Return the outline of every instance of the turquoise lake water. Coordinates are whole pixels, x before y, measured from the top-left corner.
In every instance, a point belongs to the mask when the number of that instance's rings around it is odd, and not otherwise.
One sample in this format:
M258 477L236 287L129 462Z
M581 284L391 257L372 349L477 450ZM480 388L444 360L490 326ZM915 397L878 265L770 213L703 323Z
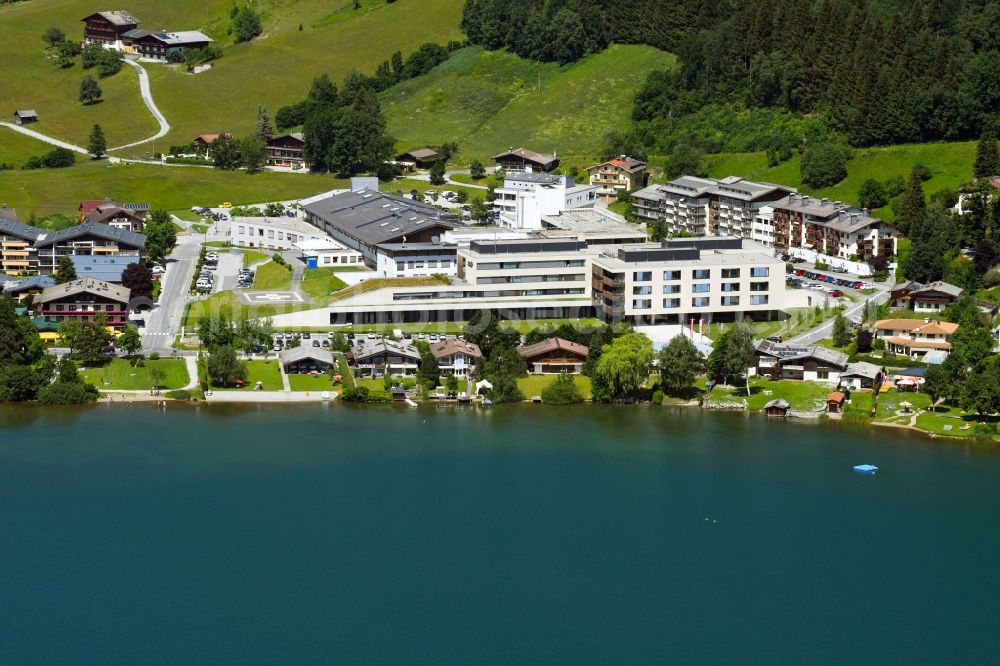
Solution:
M626 663L895 664L1000 664L996 611L1000 594L1000 449L928 440L899 431L769 422L763 418L629 407L353 408L343 405L193 409L113 405L76 410L0 408L0 664ZM855 463L876 463L883 471L872 478L851 472Z

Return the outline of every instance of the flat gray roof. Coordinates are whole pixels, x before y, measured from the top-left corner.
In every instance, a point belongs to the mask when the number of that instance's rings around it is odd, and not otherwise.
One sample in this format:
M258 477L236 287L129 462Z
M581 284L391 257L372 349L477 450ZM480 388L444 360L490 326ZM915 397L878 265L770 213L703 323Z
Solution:
M455 225L440 218L440 211L433 206L367 189L346 192L305 204L303 209L331 226L368 245L375 245L395 241L405 235L436 227L452 230Z

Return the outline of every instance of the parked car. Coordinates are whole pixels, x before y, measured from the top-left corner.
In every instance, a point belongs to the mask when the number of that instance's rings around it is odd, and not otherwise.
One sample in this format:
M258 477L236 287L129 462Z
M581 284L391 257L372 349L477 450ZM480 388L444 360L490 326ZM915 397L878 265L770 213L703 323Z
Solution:
M798 257L792 257L790 261L795 264L806 263L806 260L802 258Z
M843 292L841 290L837 289L832 289L829 291L829 295L834 298L839 298L843 296Z
M263 346L258 344L251 347L251 352L255 354L259 354L264 352L264 347Z
M226 201L218 205L219 208L227 209L232 207L234 205L230 202Z
M322 347L325 348L329 348L330 346L330 341L329 339L326 339L322 340Z
M320 347L321 345L320 340L317 339L312 341L312 346L315 347Z
M367 334L367 338L373 340L377 338L376 334L374 332L370 332Z
M779 335L773 335L766 338L768 342L769 341L775 343L782 343L783 341L783 337Z
M302 339L309 339L311 338L311 334L308 332L303 332L301 335Z

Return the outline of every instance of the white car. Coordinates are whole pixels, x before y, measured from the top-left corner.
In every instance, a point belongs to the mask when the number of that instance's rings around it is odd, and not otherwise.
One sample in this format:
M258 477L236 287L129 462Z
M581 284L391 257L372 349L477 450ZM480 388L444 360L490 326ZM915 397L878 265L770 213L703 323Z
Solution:
M154 274L159 275L164 273L165 272L165 268L161 266L157 265L152 267L151 272Z

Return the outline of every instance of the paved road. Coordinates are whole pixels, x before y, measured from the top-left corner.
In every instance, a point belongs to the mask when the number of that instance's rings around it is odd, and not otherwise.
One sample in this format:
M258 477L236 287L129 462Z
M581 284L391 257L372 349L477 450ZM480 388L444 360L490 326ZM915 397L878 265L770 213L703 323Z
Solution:
M158 133L148 138L113 148L108 150L117 150L151 142L164 136L170 131L171 127L164 116L157 107L152 97L148 74L141 64L134 60L126 58L124 62L138 70L140 93L141 97L146 106L157 121L160 127Z
M788 341L792 343L805 345L817 343L819 340L832 338L834 319L831 318L822 324ZM843 314L849 320L856 316L863 317L864 309L869 302L873 302L877 305L886 302L889 298L889 291L879 291L878 293L866 296L846 308Z
M22 126L7 122L0 122L0 126L7 127L17 132L31 137L52 145L64 148L83 155L89 155L88 151L84 148L46 135L31 129L26 128ZM117 163L121 161L119 158L108 156L105 158L108 162Z
M179 333L185 306L188 300L188 292L200 249L201 236L197 235L178 236L178 243L166 262L167 269L163 277L159 302L149 315L143 338L143 347L147 351L171 352L174 337Z

